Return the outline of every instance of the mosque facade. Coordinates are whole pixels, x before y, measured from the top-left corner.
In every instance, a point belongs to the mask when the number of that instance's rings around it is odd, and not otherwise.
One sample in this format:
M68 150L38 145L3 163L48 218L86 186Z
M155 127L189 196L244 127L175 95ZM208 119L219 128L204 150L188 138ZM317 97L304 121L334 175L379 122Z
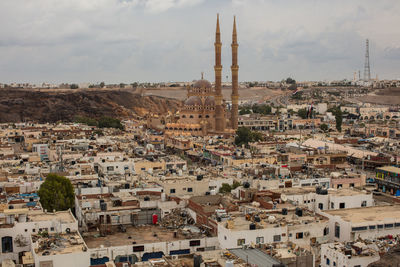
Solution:
M179 110L179 117L175 123L167 123L165 126L165 132L171 134L178 135L183 134L196 136L215 135L233 134L236 130L238 126L238 103L239 99L238 88L238 47L236 25L236 20L234 17L231 49L232 47L232 66L231 64L232 80L231 107L232 108L228 109L222 94L222 79L221 48L222 45L220 35L219 17L217 14L216 33L214 46L215 48L215 65L214 65L215 79L214 88L211 83L203 78L203 77L187 88L187 97L182 108Z

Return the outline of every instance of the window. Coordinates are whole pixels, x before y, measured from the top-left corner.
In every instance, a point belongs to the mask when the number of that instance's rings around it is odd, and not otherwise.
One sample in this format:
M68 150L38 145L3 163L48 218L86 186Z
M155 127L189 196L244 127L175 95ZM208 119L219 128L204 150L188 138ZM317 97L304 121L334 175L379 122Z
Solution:
M176 190L172 188L171 190L170 188L170 193L173 194L177 191Z
M377 225L378 229L383 229L383 225Z
M114 167L112 166L108 166L107 169L107 171L114 171Z
M319 203L318 206L319 209L322 210L323 210L323 203Z
M367 205L367 201L362 201L361 207L366 207Z
M333 266L337 266L335 260L333 263Z
M264 237L256 237L256 244L263 244L264 242Z
M13 241L11 236L6 236L1 238L2 242L2 253L8 253L13 252Z
M385 224L385 228L393 228L393 224Z
M32 229L33 234L36 230L34 229Z
M274 235L273 237L273 241L276 242L280 242L281 240L281 235Z
M189 192L193 192L193 188L187 188L188 193Z
M364 226L360 227L352 227L352 231L360 231L367 230L367 226Z
M330 265L330 259L328 257L326 260L326 265Z
M27 232L28 229L23 230L26 232Z
M345 207L345 203L340 203L339 206L340 209L344 209Z
M303 237L303 232L298 232L300 233L296 233L296 239L302 239Z
M141 170L144 171L147 169L144 167L142 167Z
M200 246L200 240L191 240L189 244L189 246Z
M400 223L395 223L395 227L400 227Z
M335 203L331 202L331 209L334 209L334 204Z
M238 239L237 241L237 245L240 246L244 245L245 243L245 239Z
M342 184L338 184L337 186L338 190L340 188L342 188Z
M54 231L54 227L52 227L51 226L50 231Z
M329 234L329 227L325 227L324 230L323 235L324 233L324 237L325 236Z
M376 229L376 226L375 225L371 225L370 224L369 229L374 230L372 229Z
M224 240L227 240L227 238L228 237L224 236Z
M337 223L335 223L335 236L336 238L340 238L340 225Z
M133 246L133 252L140 252L144 251L144 246Z

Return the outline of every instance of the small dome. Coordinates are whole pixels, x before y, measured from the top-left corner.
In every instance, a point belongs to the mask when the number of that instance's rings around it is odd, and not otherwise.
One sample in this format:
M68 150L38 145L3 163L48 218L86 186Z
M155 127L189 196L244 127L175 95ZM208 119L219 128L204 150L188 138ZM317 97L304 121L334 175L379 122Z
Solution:
M199 97L195 96L192 96L190 97L186 100L184 104L187 105L191 106L196 105L202 105L201 99Z
M194 88L211 88L212 86L210 82L204 79L203 79L196 81L193 85Z
M214 96L208 96L205 100L205 105L208 106L215 106L215 101Z

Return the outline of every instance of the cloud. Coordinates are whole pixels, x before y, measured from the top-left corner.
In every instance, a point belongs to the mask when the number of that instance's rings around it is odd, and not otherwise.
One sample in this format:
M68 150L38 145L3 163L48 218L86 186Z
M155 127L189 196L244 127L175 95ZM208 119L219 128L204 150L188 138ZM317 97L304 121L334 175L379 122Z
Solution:
M398 77L400 30L397 26L400 21L400 2L387 0L376 1L372 0L337 1L291 0L284 1L268 0L60 0L19 0L1 0L0 8L3 12L0 21L0 82L26 81L37 82L94 82L99 81L116 82L184 80L197 79L202 70L208 79L213 80L214 53L213 49L216 12L221 16L223 75L230 75L231 54L230 47L233 15L237 15L239 46L240 80L279 80L291 75L298 80L311 80L351 78L353 72L363 68L366 38L370 38L371 70L382 78Z

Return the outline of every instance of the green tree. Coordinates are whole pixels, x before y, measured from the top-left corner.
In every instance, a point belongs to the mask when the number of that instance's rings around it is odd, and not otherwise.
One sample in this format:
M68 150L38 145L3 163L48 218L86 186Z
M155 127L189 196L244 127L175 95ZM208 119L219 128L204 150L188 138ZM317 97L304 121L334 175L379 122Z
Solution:
M264 104L261 105L255 104L252 106L252 110L254 114L255 113L266 115L271 114L271 110L272 110L271 106Z
M71 84L70 87L70 89L77 89L80 87L76 84Z
M329 127L328 126L328 125L324 123L320 125L320 129L324 132L327 132Z
M297 85L296 84L292 84L287 88L290 90L295 91L297 89Z
M42 207L50 211L57 210L55 211L66 210L74 207L74 190L70 180L63 176L60 176L56 174L49 174L46 179L44 183L40 186L38 193Z
M120 83L119 86L121 88L125 88L125 84L124 83Z
M335 116L336 124L336 128L340 133L342 129L342 127L343 115L341 110L340 107L341 106L336 106L329 109L328 108L328 112L330 112Z
M336 124L336 128L340 133L342 130L342 113L340 109L339 109L337 113L335 115Z
M85 124L89 126L97 126L98 124L97 120L95 119L83 116L76 116L74 120L74 122L79 123Z
M231 192L232 188L229 184L225 183L223 183L220 188L219 191L219 193L227 193Z
M101 87L99 88L104 88L105 87L105 83L103 82L101 82L99 86Z
M250 109L248 108L241 108L239 112L239 115L251 114L252 113Z
M244 144L246 145L250 142L255 142L263 139L263 135L259 132L255 131L251 131L249 128L243 127L239 127L236 132L235 143L236 145L240 146Z
M241 183L237 181L234 181L231 187L233 189L235 189L241 185Z
M124 128L120 121L120 120L114 118L108 117L101 117L98 121L98 127L101 128L111 128L122 129Z
M296 81L293 79L289 77L286 79L286 83L289 84L296 84Z
M306 119L307 118L307 114L308 112L306 108L302 108L304 109L299 109L297 113L297 115L303 119Z

